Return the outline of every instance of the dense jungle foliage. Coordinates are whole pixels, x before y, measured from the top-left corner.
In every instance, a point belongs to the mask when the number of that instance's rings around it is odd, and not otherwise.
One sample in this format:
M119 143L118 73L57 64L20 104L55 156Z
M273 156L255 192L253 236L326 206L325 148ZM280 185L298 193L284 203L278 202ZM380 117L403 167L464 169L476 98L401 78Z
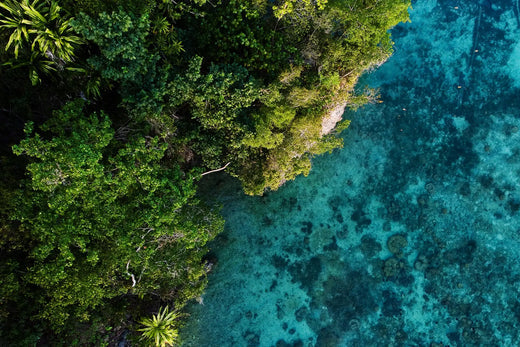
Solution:
M211 265L206 258L207 245L223 228L224 223L216 208L207 205L196 195L198 182L207 173L221 169L241 180L245 193L260 195L310 170L312 157L343 145L337 134L349 124L345 121L329 134L321 128L330 111L340 105L354 108L375 98L372 91L355 92L354 87L361 72L383 63L393 51L388 29L407 19L410 0L0 0L0 94L2 179L0 183L0 344L12 346L51 345L113 345L124 337L138 345L177 341L173 332L168 340L153 342L152 316L171 320L167 329L176 330L183 305L202 294ZM141 331L152 340L140 339Z

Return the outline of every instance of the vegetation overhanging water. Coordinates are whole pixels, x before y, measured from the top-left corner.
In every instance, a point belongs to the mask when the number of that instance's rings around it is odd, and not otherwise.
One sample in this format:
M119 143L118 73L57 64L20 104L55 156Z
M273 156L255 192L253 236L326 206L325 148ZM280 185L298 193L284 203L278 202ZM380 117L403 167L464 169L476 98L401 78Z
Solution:
M206 257L207 243L224 229L221 214L196 196L202 177L224 171L239 179L245 194L260 195L311 171L311 158L342 146L343 140L338 134L348 126L348 121L335 124L345 106L355 108L375 98L372 90L353 90L362 72L385 62L393 50L388 30L408 18L409 0L207 0L173 1L141 0L5 0L0 2L0 78L1 160L3 172L0 207L0 345L110 345L151 343L160 346L178 343L178 330L186 303L202 296L211 264Z
M312 173L306 178L302 177L263 197L244 197L238 188L214 179L207 183L213 194L217 191L224 208L226 231L211 244L216 261L202 305L197 303L190 307L191 316L183 333L187 346L374 346L391 345L510 346L520 344L520 303L518 299L520 278L520 193L518 189L520 170L520 28L518 1L414 1L410 23L399 25L391 31L396 51L388 62L363 78L360 84L379 88L382 102L345 114L353 123L344 135L345 149L314 159Z

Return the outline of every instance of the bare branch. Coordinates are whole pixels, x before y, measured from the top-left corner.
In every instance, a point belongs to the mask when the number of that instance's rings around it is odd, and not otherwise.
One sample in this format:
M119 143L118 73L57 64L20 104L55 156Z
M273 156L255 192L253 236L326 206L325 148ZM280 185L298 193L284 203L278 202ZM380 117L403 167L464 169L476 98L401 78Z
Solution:
M208 171L201 174L201 176L202 176L212 173L218 172L223 170L226 169L228 165L230 165L231 162L228 162L226 165L218 169Z
M129 275L131 277L132 281L132 287L135 287L136 283L135 276L128 271L129 269L130 261L132 260L128 260L127 264L126 265L126 271L127 275Z

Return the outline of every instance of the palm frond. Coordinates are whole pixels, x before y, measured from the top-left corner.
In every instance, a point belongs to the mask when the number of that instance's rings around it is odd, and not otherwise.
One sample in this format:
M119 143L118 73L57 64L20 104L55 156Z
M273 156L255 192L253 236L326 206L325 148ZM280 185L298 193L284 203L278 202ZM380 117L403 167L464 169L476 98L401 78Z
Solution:
M10 0L6 0L2 2L0 2L0 7L1 7L10 13L14 15L18 15L21 16L22 14L22 10L19 4L20 3L9 1Z
M39 0L35 0L31 2L28 0L22 0L18 2L14 2L10 0L5 0L0 2L0 7L6 10L11 15L0 15L0 27L8 30L12 30L6 49L13 47L16 59L20 50L26 43L30 43L31 52L37 50L43 55L50 55L63 62L69 62L73 60L75 47L83 43L83 41L80 37L75 35L70 26L70 19L60 19L60 7L56 1L50 1L50 4L45 1Z
M41 82L41 80L36 70L34 69L30 69L29 75L29 79L30 79L32 85L34 86Z
M43 24L43 25L48 22L46 18L34 7L27 4L21 3L20 5L23 9L26 15L28 16L36 22L34 23Z
M61 8L58 4L58 3L53 1L52 3L51 1L51 5L49 9L49 20L52 21L60 17L60 12Z
M176 320L181 315L175 311L169 311L168 306L159 310L159 312L151 318L145 318L141 320L141 324L145 327L137 330L142 332L144 338L155 343L155 346L160 347L170 346L175 344L178 338L178 332L174 325Z

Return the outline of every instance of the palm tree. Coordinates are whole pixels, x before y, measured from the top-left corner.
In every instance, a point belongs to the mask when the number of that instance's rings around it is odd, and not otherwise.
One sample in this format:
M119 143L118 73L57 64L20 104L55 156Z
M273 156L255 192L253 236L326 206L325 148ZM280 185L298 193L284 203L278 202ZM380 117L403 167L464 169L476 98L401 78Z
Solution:
M20 62L16 61L9 61L3 65L9 66L13 69L24 67L28 68L29 77L33 86L41 82L40 73L41 72L49 74L55 71L53 62L46 59L36 52L33 52L27 59Z
M7 0L4 2L0 2L0 7L9 12L9 15L0 15L0 27L13 31L6 46L6 52L13 44L15 57L18 58L19 50L23 46L24 42L29 42L29 31L30 25L24 17L24 11L20 3Z
M45 17L38 13L35 8L26 7L26 14L31 17L35 24L35 28L28 30L30 34L36 34L32 44L32 50L37 45L41 53L52 59L59 59L68 62L73 61L73 53L75 46L82 43L81 38L75 35L70 25L71 19L63 20L60 17L60 8L56 2L51 2L51 6L45 9Z
M143 318L140 323L145 326L137 330L142 332L142 337L152 343L157 347L173 346L177 342L178 336L178 331L175 326L175 320L181 316L177 311L169 311L168 306L159 310L159 312L151 318Z
M16 1L8 0L3 0L0 4L1 8L8 12L8 14L0 14L0 28L4 28L8 30L12 30L6 49L7 50L13 45L15 57L17 59L21 47L22 49L25 43L30 43L30 49L32 53L37 49L40 53L60 66L67 62L71 62L73 59L75 47L82 43L82 39L74 34L70 25L71 18L65 20L60 14L61 9L55 1L51 1L50 6L39 0L34 0L32 3L27 0Z

